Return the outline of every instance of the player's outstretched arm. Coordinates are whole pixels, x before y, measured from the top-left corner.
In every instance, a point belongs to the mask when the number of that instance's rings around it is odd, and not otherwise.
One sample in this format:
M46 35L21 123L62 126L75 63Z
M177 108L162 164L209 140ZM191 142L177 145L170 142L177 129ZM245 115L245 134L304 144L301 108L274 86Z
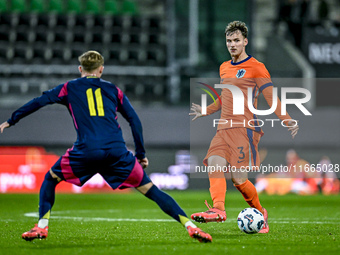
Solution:
M193 103L192 102L191 110L192 112L189 113L190 116L194 116L195 117L191 120L193 121L197 119L198 118L203 116L201 112L202 110L200 105Z
M299 129L299 127L297 123L291 120L288 123L289 128L288 129L290 132L291 130L292 139L293 137L293 140L296 135Z
M123 93L123 99L119 102L121 102L118 107L118 110L127 121L129 122L133 137L135 145L135 150L136 154L135 155L137 159L142 160L145 158L145 152L143 136L142 124L137 114L130 103L127 97Z
M6 121L7 122L3 122L0 126L0 130L2 134L5 128L9 128L10 126L10 124Z

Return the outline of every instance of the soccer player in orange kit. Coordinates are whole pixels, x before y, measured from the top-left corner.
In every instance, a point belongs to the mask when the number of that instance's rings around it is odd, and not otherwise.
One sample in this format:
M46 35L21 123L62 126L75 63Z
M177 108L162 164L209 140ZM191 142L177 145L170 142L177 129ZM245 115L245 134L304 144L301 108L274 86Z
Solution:
M248 106L248 88L252 88L252 105L257 110L257 101L258 95L262 92L270 108L273 103L273 85L269 73L263 63L260 62L250 55L246 53L245 48L248 43L247 35L248 29L245 23L240 21L233 21L227 25L225 32L226 40L226 45L231 56L232 60L224 62L220 67L220 73L221 83L233 85L239 88L242 92L244 96L244 115L233 115L233 96L229 89L223 88L221 95L222 106L218 99L217 104L213 103L207 107L207 116L221 109L221 119L226 121L220 122L216 134L212 140L208 151L203 163L207 166L216 167L213 169L222 169L228 165L238 170L243 167L260 166L260 160L258 150L258 144L263 133L258 123L256 115L251 112ZM226 220L225 203L225 196L227 188L225 176L223 171L209 172L210 192L213 202L213 208L206 203L209 210L205 212L195 213L191 215L192 219L198 222L223 222ZM266 209L261 206L257 192L254 186L248 179L248 175L247 171L233 171L231 175L234 186L239 190L250 207L256 208L264 215L265 223L263 229L258 233L268 233L269 229L268 222L268 214ZM296 121L292 121L288 113L281 115L281 103L279 99L275 113L286 125L294 138L299 128ZM203 116L201 106L193 103L189 114L194 116L193 120Z

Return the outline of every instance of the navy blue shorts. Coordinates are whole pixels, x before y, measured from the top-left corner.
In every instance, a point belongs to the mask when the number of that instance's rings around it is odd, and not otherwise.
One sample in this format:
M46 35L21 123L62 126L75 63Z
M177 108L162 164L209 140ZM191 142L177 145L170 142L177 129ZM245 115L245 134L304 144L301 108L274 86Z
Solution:
M81 186L93 176L98 173L102 176L112 189L121 189L141 186L151 181L133 154L125 148L98 149L88 150L78 149L73 147L67 150L65 154L59 158L52 168L53 173L63 180L76 185Z

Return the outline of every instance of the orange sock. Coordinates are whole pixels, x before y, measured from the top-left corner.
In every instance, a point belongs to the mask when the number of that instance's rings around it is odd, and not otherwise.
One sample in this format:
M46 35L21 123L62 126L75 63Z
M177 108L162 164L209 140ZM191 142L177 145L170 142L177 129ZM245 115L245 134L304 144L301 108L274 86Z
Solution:
M247 181L239 185L235 185L236 188L240 191L243 196L245 200L249 205L250 207L258 209L259 211L263 213L263 209L260 203L256 188L255 187L248 179Z
M226 180L223 175L223 178L209 178L210 184L210 191L211 197L213 201L213 207L223 211L225 211L225 197L227 186L226 184Z

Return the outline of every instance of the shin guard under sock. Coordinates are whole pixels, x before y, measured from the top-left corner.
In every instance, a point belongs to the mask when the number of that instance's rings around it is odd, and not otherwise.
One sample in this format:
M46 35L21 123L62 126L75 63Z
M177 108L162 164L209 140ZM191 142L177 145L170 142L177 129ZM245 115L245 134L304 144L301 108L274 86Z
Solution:
M224 175L223 178L209 178L210 183L210 187L209 192L210 190L211 197L213 201L213 207L223 211L225 211L225 199L226 191L227 187L225 177L224 179Z

